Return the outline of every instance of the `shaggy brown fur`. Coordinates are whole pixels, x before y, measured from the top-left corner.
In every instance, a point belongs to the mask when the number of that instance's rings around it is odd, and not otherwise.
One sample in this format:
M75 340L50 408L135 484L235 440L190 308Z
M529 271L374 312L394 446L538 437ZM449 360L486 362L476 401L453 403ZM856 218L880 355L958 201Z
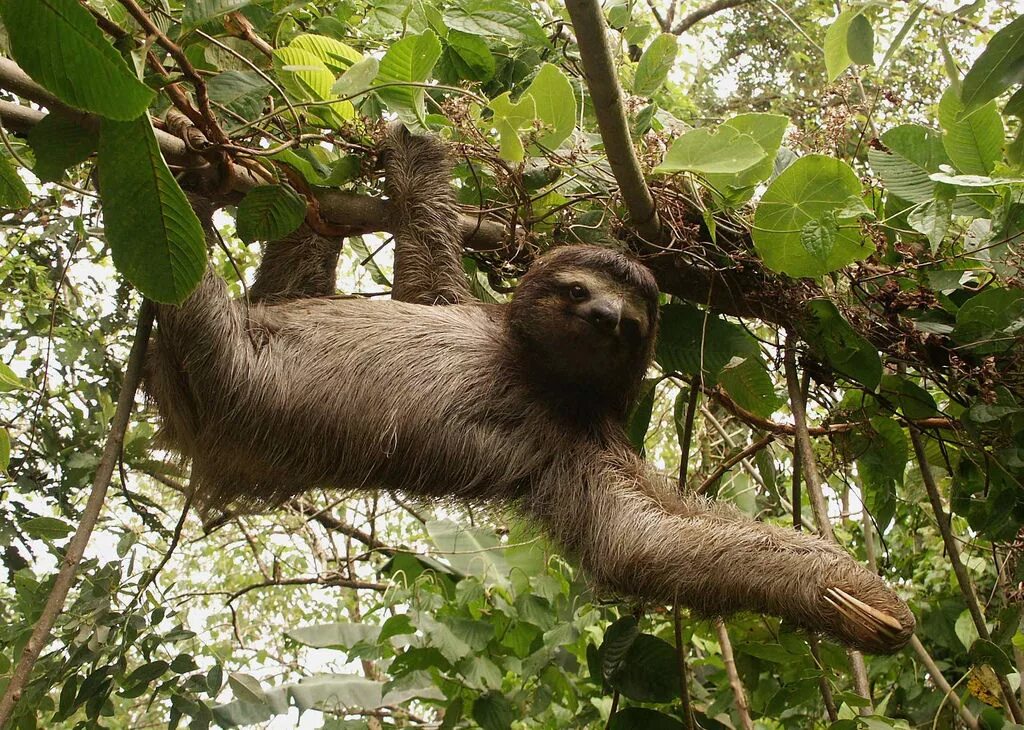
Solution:
M452 498L514 505L541 524L607 589L659 602L677 601L708 617L745 609L780 616L869 652L892 652L904 645L915 628L912 613L883 582L837 548L809 535L756 523L730 507L680 495L631 450L623 430L626 410L651 359L657 316L657 290L649 271L632 259L604 248L570 247L550 252L533 266L510 305L422 306L469 299L459 268L455 207L442 146L432 140L398 135L387 160L388 188L400 221L395 295L421 303L315 298L332 292L337 245L303 231L268 247L250 307L228 299L223 281L211 272L182 307L160 306L158 334L150 352L148 387L161 412L169 442L192 461L196 497L206 506L266 506L314 487L380 488L424 498Z

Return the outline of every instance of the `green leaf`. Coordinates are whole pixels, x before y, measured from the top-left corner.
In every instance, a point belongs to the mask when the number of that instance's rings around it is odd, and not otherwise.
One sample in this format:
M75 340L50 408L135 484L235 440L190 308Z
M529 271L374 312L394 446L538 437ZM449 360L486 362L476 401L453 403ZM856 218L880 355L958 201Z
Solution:
M768 418L783 402L775 391L772 380L764 363L759 354L742 357L735 357L724 366L719 376L719 382L734 401L743 408L763 418Z
M10 464L11 448L11 443L9 431L5 428L0 428L0 472L6 472Z
M285 630L286 635L293 640L304 645L316 648L349 649L361 642L370 643L376 642L381 628L371 625L339 622L341 623L318 624Z
M816 299L807 303L808 317L802 334L814 353L839 373L865 386L872 391L878 387L882 374L882 365L877 349L849 325L832 302L824 299Z
M444 21L449 27L469 34L495 38L508 42L542 45L546 42L545 32L530 9L511 0L464 0L445 12Z
M0 9L14 59L35 81L70 106L116 120L131 120L144 113L155 96L154 92L138 80L125 61L98 27L86 7L74 0L3 0Z
M746 170L763 161L767 156L765 150L749 135L743 134L733 127L723 125L713 132L704 128L690 130L675 139L661 164L656 168L654 172L670 172L687 171L701 173L738 173Z
M18 173L16 168L5 154L0 154L0 207L14 209L26 208L32 201L30 192Z
M1012 85L1024 82L1024 15L1020 15L998 31L990 40L984 50L963 79L960 95L964 106L963 114L970 114L998 96Z
M479 36L452 29L445 38L445 46L441 61L442 65L447 65L455 76L456 81L460 79L483 82L490 80L494 75L496 66L495 59L486 42Z
M143 665L133 670L123 682L123 686L128 687L141 683L147 684L160 677L168 670L169 666L168 662L161 660L156 660Z
M914 420L928 418L939 415L934 398L920 386L906 378L894 375L886 375L882 377L881 388L881 395L893 400L905 417Z
M923 234L928 238L932 253L937 253L951 223L955 198L955 191L951 191L947 186L936 186L936 197L922 206L916 208L909 213L907 219L912 228Z
M756 250L770 269L795 277L817 277L869 256L873 249L873 243L862 236L856 218L836 219L834 231L827 214L839 214L848 207L850 198L859 198L861 194L860 180L850 166L837 159L821 155L810 155L799 159L787 168L773 181L757 206L752 234ZM828 244L827 256L822 257L808 250L808 246Z
M691 378L699 375L706 386L716 385L723 369L735 358L759 357L757 341L742 327L692 305L674 303L662 307L656 350L656 360L666 371L683 373Z
M251 119L259 116L263 110L266 103L266 97L272 90L271 84L260 75L252 71L229 70L207 79L207 88L211 100L240 116L246 119ZM241 123L238 120L229 117L224 121L228 129Z
M274 50L274 63L276 75L287 91L299 101L325 101L332 98L332 88L334 84L334 74L317 54L301 47L291 46ZM345 121L355 118L355 111L350 101L341 101L315 108L316 113L329 125L339 128Z
M239 672L229 673L228 682L234 696L240 700L257 704L264 704L266 701L266 694L261 685L260 681L251 675Z
M239 238L246 242L279 240L299 227L304 220L307 206L305 200L287 185L266 185L256 187L249 191L238 206L236 217L236 227Z
M544 125L545 132L538 136L537 143L548 149L557 149L571 134L575 127L577 110L575 91L565 74L556 66L546 62L541 68L524 94L533 97L535 104L535 114Z
M289 47L305 50L315 56L335 72L343 72L354 64L363 59L363 54L350 46L333 38L327 36L311 34L304 34L296 37L289 43Z
M994 102L989 102L962 119L964 107L954 89L948 89L941 98L938 109L940 125L943 131L943 145L949 157L960 172L977 175L988 175L1001 158L1004 135L1002 121Z
M626 432L630 443L635 451L640 454L644 453L646 435L649 428L656 394L656 386L661 379L651 378L644 381L639 394L631 410L627 421Z
M441 54L441 45L436 35L428 30L422 34L406 36L390 46L380 62L376 84L405 83L422 83L428 80L435 65ZM418 87L393 86L385 88L379 88L375 91L392 112L396 113L402 121L411 126L423 126L425 89Z
M379 71L379 61L372 56L368 56L355 63L339 77L332 87L332 94L341 97L351 97L370 88Z
M36 125L30 131L27 138L35 159L33 170L37 177L46 182L54 182L62 179L67 169L84 161L96 150L97 136L95 132L61 114L53 112L48 114Z
M890 524L895 514L896 504L896 486L903 484L904 471L908 460L907 438L901 426L891 418L873 417L867 426L859 426L851 436L851 448L856 459L858 470L864 489L864 500L880 531L884 531Z
M508 699L500 691L491 691L481 695L474 701L472 709L472 717L483 730L508 730L519 715L516 709Z
M874 33L871 23L862 13L851 19L847 32L847 52L852 62L859 65L869 66L874 64Z
M195 28L223 15L239 10L251 4L252 0L185 0L185 4L181 23L187 28Z
M499 133L500 140L499 147L499 153L502 159L512 162L521 162L525 157L525 151L517 130L532 124L536 116L536 104L533 96L524 94L520 100L513 104L510 100L510 93L506 91L491 101L488 106L493 112L492 120Z
M17 389L24 389L26 386L22 379L17 376L10 367L0 361L0 392L8 392Z
M1000 353L1010 350L1024 334L1024 289L991 288L974 296L962 305L957 314L955 327L950 336L959 344L969 348L974 353L980 355Z
M65 537L72 532L72 527L64 521L59 519L48 517L36 517L27 520L21 523L21 528L27 533L33 537L46 540L57 540Z
M628 707L615 713L610 719L607 730L684 730L684 725L675 718L652 709L637 707Z
M854 18L861 14L863 8L851 8L842 12L830 26L826 32L824 43L825 64L829 83L836 80L852 62L848 49L848 38L850 25Z
M886 66L888 62L895 54L902 44L908 33L912 29L921 13L925 8L927 0L922 0L915 7L897 33L886 52L879 66L880 69Z
M634 74L633 85L633 93L639 96L652 97L666 81L668 73L672 69L678 49L678 40L675 35L668 33L662 33L655 38L641 56Z
M611 686L630 699L641 702L669 702L677 697L679 686L679 666L675 648L660 638L647 634L639 634L631 643L625 655L615 671L608 678Z
M705 182L725 197L729 204L737 205L747 201L752 195L757 184L769 178L773 172L775 159L777 155L784 135L789 123L789 118L783 115L759 113L748 113L738 115L723 122L722 127L728 127L752 138L764 151L764 158L756 164L738 173L712 174L704 174Z
M455 570L465 575L474 575L483 579L489 583L506 583L510 569L499 546L498 540L493 530L465 527L449 520L429 520L426 525L427 532L437 548L435 555L448 561Z
M161 303L181 303L202 278L206 264L205 236L199 221L162 157L148 116L143 116L131 122L104 121L101 126L98 150L99 187L107 238L115 265L120 272L147 297Z

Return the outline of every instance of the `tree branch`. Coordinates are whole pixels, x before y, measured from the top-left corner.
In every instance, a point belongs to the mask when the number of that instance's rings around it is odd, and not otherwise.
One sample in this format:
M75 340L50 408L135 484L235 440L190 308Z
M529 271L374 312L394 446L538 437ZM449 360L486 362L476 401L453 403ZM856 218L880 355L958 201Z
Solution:
M113 472L120 455L127 427L135 402L135 395L141 381L143 362L156 307L144 300L140 310L135 334L110 429L93 479L92 488L78 527L68 544L51 592L0 701L0 729L8 723L28 681L35 663L49 639L51 630L63 607L74 580L76 572L99 516Z
M718 12L735 7L753 2L755 0L717 0L688 14L682 18L671 28L671 33L678 35L682 34L701 21Z
M625 110L622 104L622 94L606 35L606 27L599 3L594 0L567 0L566 6L573 24L588 88L590 93L609 165L618 185L632 225L640 236L649 244L662 243L666 238L653 198L645 180L631 141Z

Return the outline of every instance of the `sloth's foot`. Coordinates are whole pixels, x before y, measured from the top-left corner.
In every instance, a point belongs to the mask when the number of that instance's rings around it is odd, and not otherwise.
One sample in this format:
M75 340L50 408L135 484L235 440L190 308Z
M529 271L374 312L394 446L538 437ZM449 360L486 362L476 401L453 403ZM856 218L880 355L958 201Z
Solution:
M915 620L907 605L886 589L887 596L875 596L883 599L886 610L870 605L840 587L828 587L821 598L835 611L831 633L843 641L871 653L893 653L906 645L915 630Z

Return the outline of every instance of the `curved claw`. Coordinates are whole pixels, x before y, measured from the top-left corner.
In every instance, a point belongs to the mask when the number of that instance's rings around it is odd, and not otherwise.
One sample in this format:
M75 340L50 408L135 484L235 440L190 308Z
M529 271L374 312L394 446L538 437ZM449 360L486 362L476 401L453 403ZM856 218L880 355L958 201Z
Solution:
M823 598L846 618L863 629L877 635L886 640L893 641L899 640L904 635L904 629L899 620L863 602L839 588L827 588Z

